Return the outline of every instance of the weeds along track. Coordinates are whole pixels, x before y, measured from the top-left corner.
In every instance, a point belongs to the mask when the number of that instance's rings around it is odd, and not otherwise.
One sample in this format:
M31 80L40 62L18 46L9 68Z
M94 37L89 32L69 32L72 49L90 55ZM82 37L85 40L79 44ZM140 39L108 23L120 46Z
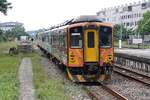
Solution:
M126 77L130 79L135 80L142 83L147 85L150 86L150 76L145 75L137 72L135 71L133 71L129 69L127 69L118 65L115 65L114 68L114 72Z

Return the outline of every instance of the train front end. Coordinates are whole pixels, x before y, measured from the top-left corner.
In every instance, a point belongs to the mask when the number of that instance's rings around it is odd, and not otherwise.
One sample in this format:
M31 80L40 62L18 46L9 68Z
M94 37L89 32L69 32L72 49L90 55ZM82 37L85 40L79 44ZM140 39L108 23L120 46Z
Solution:
M68 58L67 71L69 79L70 79L76 82L92 82L103 81L111 79L111 76L113 68L112 69L113 63L113 51L114 53L113 46L113 40L112 25L107 23L93 22L86 22L82 23L79 23L71 25L70 26L68 29Z

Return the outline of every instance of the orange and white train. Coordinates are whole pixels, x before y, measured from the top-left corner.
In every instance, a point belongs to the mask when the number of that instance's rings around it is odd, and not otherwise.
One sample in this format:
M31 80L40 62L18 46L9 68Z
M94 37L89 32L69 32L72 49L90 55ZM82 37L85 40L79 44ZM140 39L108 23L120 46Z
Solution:
M103 81L111 79L111 75L113 70L113 60L114 55L113 38L113 28L111 23L107 23L102 21L102 19L97 16L80 16L80 17L69 20L64 23L57 26L52 27L48 30L42 31L37 34L38 41L38 45L48 56L53 61L60 66L63 66L66 72L69 79L75 82L90 82Z

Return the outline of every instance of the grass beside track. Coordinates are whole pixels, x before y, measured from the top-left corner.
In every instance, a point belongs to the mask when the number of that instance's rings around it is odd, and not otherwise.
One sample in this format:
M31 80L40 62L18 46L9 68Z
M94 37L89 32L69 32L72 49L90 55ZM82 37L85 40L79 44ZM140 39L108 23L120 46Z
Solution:
M9 42L5 43L0 43L0 100L17 100L19 95L19 86L18 71L19 66L20 62L20 59L18 55L12 56L11 57L8 53L9 48L12 47L16 46L14 42Z
M27 54L20 53L17 55L10 56L8 53L9 48L12 47L16 47L16 46L15 42L7 42L5 43L0 43L0 100L18 100L20 94L19 93L20 86L18 74L20 63L23 57L29 57L32 59L33 73L33 79L35 91L35 93L37 100L70 100L68 96L66 96L65 92L65 88L62 80L52 79L48 78L48 75L44 71L42 68L41 63L41 58L39 54L35 52Z
M47 73L43 70L41 63L41 58L38 54L37 52L36 54L33 54L35 55L30 58L32 58L33 74L33 78L35 90L36 98L39 100L70 100L68 96L66 96L65 92L65 88L63 84L63 81L61 80L55 79L51 79L49 78Z

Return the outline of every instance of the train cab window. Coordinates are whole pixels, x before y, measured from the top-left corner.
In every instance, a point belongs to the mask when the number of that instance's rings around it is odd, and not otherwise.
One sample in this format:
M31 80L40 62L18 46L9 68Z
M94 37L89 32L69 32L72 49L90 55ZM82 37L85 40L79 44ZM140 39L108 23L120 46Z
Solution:
M81 37L81 33L71 33L71 48L82 48L82 42Z
M110 27L105 26L101 26L99 32L99 41L100 47L101 47L107 48L108 46L108 48L112 46L112 28Z
M82 48L82 27L74 27L76 28L71 28L70 31L70 47L73 48Z

